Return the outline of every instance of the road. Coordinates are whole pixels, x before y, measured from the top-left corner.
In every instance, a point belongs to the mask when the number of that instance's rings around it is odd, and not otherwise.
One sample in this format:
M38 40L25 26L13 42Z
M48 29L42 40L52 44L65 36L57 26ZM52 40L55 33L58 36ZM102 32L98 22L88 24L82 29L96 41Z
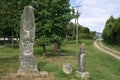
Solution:
M120 60L120 52L114 50L107 47L103 45L101 41L97 41L97 39L94 43L95 46L102 51L116 58Z

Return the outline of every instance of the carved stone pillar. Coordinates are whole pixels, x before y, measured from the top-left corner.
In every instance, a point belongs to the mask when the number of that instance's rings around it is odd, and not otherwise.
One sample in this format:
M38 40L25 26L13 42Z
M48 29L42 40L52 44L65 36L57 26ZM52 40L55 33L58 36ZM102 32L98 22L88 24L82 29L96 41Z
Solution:
M35 34L35 23L34 10L32 6L26 6L24 9L23 13L21 17L20 28L20 41L19 48L20 46L19 53L19 69L17 73L17 75L22 75L24 76L33 74L31 75L39 75L39 70L37 68L37 64L34 57L33 53L33 49Z

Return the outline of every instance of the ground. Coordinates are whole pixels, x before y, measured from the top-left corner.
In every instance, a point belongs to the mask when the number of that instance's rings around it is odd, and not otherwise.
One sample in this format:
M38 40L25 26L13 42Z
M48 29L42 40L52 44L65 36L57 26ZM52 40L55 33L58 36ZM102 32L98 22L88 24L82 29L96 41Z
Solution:
M36 60L38 64L38 69L41 71L48 71L49 75L47 78L42 77L41 76L39 80L59 80L80 80L80 78L77 78L75 75L75 71L79 70L78 69L78 55L80 47L80 44L85 43L86 45L86 63L85 68L90 74L90 80L120 80L120 60L117 59L107 54L106 54L98 49L93 45L93 41L91 40L81 40L81 43L77 45L76 46L75 41L73 42L67 42L60 48L62 48L60 52L54 52L53 50L53 46L51 45L46 47L47 49L47 55L45 56L42 55L43 51L41 47L34 46L34 55ZM1 78L9 77L8 75L11 73L16 73L19 67L19 62L18 64L19 56L19 48L14 48L5 46L0 48L0 80L4 80ZM72 66L73 71L72 74L68 75L63 72L62 67L63 69L63 64L65 64L66 63L70 63ZM18 80L31 80L29 79L23 79L19 78ZM10 78L7 80L15 80ZM33 80L30 76L29 78L30 78ZM3 79L6 80L8 79ZM38 79L37 77L36 79Z
M95 41L94 44L97 48L106 53L120 60L120 52L114 50L107 47L103 45L101 41Z

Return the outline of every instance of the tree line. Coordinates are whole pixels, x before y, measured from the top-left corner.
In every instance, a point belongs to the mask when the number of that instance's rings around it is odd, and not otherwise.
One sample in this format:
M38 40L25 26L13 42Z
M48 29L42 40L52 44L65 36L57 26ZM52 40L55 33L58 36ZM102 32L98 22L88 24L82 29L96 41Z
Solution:
M90 29L89 28L79 24L78 27L78 38L81 39L93 39L93 38L95 35L95 31L90 31ZM70 22L68 26L67 24L67 39L70 40L75 40L76 38L76 24L75 24L72 22Z
M5 38L6 37L10 39L13 37L18 38L19 36L20 20L21 16L24 6L25 6L31 3L30 0L11 0L13 1L9 0L0 0L0 37L4 37Z
M111 44L120 44L120 17L118 18L114 18L113 16L109 16L111 17L106 21L105 28L104 28L102 36L105 42Z
M70 5L69 0L11 0L1 0L0 3L0 37L6 37L10 39L17 38L19 38L19 34L20 22L21 17L24 7L30 5L34 7L35 15L36 30L36 34L35 38L36 42L38 45L43 47L44 52L46 52L46 50L45 46L50 45L48 44L54 43L55 48L56 50L60 48L61 42L63 42L64 39L68 39L73 40L75 39L75 24L71 23L70 21L74 18L78 17L80 15L75 15L74 8L71 8ZM80 33L79 38L92 38L94 34L95 33L91 33L89 29L86 27L79 25L79 31Z

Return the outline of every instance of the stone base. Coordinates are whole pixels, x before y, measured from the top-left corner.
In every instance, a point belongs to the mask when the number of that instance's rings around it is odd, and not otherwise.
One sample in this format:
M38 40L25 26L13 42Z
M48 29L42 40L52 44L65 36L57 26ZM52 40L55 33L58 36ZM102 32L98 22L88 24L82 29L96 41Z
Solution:
M89 80L89 73L88 72L84 72L76 71L75 73L76 77L81 77L81 80Z
M48 72L46 71L40 71L40 76L43 77L48 77Z
M0 79L2 78L3 79L10 78L8 77L16 78L17 76L17 74L15 73L9 73L9 74L2 76Z
M40 76L40 72L36 69L37 70L29 70L19 69L17 73L17 76Z
M38 76L44 77L48 77L48 72L46 71L39 71L41 72L37 71L26 72L22 70L23 71L19 70L18 69L17 76L27 76L40 77Z
M40 76L17 76L17 73L9 73L2 75L1 74L0 80L55 80L55 74L53 73L49 73L49 76L45 77L46 76L46 72L48 76L48 72L46 71L40 71ZM43 76L44 73L44 78ZM42 76L41 74L42 72Z

